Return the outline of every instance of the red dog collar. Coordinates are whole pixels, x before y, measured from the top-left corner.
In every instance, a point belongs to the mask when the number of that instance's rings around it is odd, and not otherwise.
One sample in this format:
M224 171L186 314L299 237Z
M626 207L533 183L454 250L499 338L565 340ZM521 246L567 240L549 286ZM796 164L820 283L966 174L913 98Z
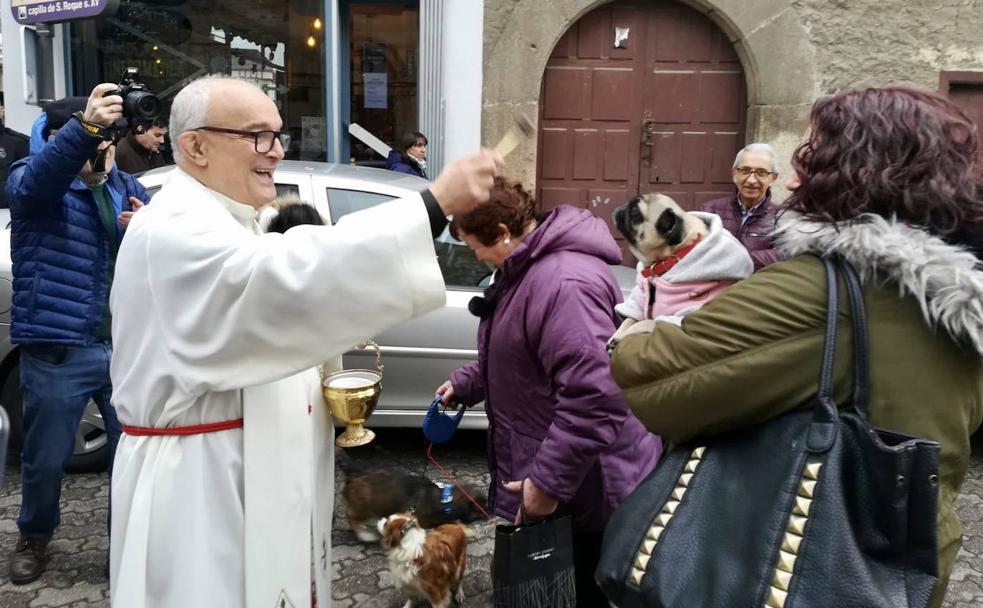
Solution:
M661 276L671 269L700 242L702 235L698 235L692 243L678 250L670 256L653 264L649 267L642 270L641 273L643 277L648 278L655 276Z

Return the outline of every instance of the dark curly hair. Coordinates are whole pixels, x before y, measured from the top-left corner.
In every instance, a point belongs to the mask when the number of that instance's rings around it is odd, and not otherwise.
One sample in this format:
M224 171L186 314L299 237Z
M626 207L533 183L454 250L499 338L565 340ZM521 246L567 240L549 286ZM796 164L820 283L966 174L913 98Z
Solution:
M495 177L489 200L468 213L455 217L450 226L451 235L460 241L460 234L465 233L473 236L484 245L488 246L493 244L502 237L498 224L505 224L512 235L522 234L537 214L537 205L531 193L524 189L523 184L500 177Z
M871 213L923 227L936 234L947 235L959 230L983 230L983 204L973 172L978 143L977 129L967 116L949 100L935 93L904 87L895 87L846 92L814 102L811 114L811 132L808 138L793 154L792 164L800 183L783 206L815 220L834 223L848 221L864 213Z

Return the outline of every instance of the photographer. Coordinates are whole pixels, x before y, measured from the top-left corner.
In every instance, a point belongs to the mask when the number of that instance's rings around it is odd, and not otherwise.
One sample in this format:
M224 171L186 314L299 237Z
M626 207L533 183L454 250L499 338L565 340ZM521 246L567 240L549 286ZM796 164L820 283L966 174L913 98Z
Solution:
M80 418L90 397L96 401L105 422L110 473L120 427L112 406L109 367L112 350L108 301L123 231L130 218L148 199L143 187L131 176L114 168L115 151L108 128L123 116L123 98L115 94L119 85L107 83L96 86L88 98L69 97L48 104L32 130L31 155L12 166L6 187L12 217L11 250L13 269L12 342L20 345L24 435L22 458L22 502L17 524L21 534L9 561L9 580L14 584L28 584L44 572L47 545L60 520L59 501L64 466L71 456Z
M139 133L135 130L119 141L117 145L116 160L117 167L122 171L132 174L137 174L166 165L165 161L159 149L164 143L167 130L166 123L160 118L155 119Z

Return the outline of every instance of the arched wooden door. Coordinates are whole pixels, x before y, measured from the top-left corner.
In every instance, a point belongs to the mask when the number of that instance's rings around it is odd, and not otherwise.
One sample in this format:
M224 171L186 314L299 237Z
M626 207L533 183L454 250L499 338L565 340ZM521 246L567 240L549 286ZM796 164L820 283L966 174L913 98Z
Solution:
M706 16L680 3L667 1L623 0L602 6L579 19L557 43L544 73L539 122L537 194L545 210L564 203L589 208L609 222L613 208L641 193L657 191L669 195L687 209L695 209L705 201L734 191L730 171L735 153L744 144L746 91L742 67L730 41Z

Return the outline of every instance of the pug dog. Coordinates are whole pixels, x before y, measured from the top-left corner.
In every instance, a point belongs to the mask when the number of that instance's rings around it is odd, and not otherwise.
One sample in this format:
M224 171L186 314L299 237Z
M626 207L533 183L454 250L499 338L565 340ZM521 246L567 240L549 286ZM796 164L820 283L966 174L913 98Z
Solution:
M720 218L714 214L684 211L673 199L663 194L651 193L635 197L614 211L613 217L616 228L626 239L629 249L638 261L636 285L628 299L615 309L625 319L608 342L609 351L628 334L652 332L656 320L681 324L683 316L697 309L729 285L750 275L753 270L751 258L742 244L723 228Z

